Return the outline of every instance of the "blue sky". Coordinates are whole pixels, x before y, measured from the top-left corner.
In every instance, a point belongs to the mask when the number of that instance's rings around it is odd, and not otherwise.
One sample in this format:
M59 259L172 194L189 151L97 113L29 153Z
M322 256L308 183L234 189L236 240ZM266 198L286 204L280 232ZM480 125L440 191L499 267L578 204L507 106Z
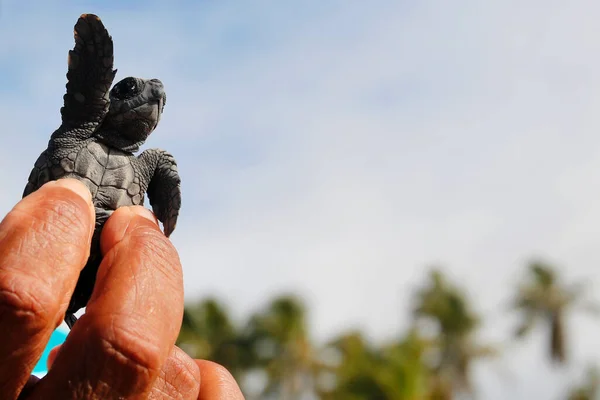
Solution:
M6 212L18 201L31 167L58 123L65 80L67 51L73 46L72 27L81 12L98 13L113 36L118 80L128 75L161 78L169 96L163 120L144 148L165 147L177 157L183 181L184 200L181 219L172 238L184 262L187 299L216 294L227 299L238 316L263 304L270 296L290 289L304 295L309 303L315 338L323 339L343 328L360 327L376 338L389 338L406 326L412 288L423 280L426 266L440 262L454 279L464 284L487 319L481 340L505 342L513 321L504 314L511 292L528 258L540 255L562 267L568 279L587 278L593 290L599 274L600 198L600 37L597 33L600 6L590 1L454 1L375 1L370 3L341 1L135 2L24 2L0 0L0 119L4 125L0 155L0 210ZM505 358L477 367L476 382L483 399L551 399L591 360L600 360L598 324L577 316L569 321L574 365L565 371L549 369L543 357L545 341L540 336L522 345L507 344Z

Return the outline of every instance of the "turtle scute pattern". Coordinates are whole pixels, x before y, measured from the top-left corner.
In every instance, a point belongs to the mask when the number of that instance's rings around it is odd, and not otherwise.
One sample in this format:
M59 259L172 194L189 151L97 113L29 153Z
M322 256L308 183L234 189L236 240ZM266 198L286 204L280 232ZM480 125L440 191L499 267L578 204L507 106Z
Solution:
M91 190L94 206L114 210L121 206L140 205L142 198L140 182L140 177L135 174L132 163L133 156L95 141L90 141L77 153L69 153L68 157L60 162L65 172L65 176L82 180Z

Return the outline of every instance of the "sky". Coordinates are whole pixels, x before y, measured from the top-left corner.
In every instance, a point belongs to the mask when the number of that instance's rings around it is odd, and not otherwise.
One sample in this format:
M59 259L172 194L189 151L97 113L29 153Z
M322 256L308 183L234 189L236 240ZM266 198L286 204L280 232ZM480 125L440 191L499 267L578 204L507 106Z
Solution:
M600 360L599 323L579 314L568 320L572 365L562 370L549 367L545 357L546 343L542 330L523 343L508 343L515 321L506 309L528 260L539 256L559 267L566 281L585 280L592 297L599 278L600 252L600 37L597 33L600 3L580 0L480 1L409 0L356 2L338 0L206 2L178 1L33 2L0 0L0 117L3 143L0 147L0 213L5 214L19 200L32 165L59 124L68 50L73 46L72 27L81 13L98 13L114 39L117 80L130 75L162 79L169 97L162 120L143 148L165 148L176 157L182 178L183 206L173 240L183 261L186 297L190 301L214 294L224 299L238 318L264 305L274 295L292 291L306 298L314 338L322 342L343 329L360 328L376 340L397 337L407 326L413 289L424 281L429 266L441 265L449 277L465 287L477 310L487 317L479 339L502 345L503 357L477 366L474 381L481 399L557 399L589 362Z

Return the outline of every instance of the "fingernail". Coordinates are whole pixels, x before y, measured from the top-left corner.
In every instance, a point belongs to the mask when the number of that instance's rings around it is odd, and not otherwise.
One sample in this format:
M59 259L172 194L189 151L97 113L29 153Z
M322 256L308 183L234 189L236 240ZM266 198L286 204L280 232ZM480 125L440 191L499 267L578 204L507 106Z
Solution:
M131 206L127 208L134 214L147 219L151 221L155 224L158 225L158 221L154 214L149 210L146 208L142 206Z
M81 182L74 179L64 178L65 179L60 179L56 181L53 181L55 185L68 189L79 196L88 203L91 203L92 197L91 193L87 186Z

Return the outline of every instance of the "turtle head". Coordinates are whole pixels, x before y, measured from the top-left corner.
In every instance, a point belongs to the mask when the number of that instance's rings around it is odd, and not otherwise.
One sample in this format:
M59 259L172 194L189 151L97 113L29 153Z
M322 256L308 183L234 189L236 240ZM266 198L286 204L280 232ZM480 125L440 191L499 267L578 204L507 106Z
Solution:
M166 102L166 95L162 82L157 79L145 79L133 77L127 77L116 84L110 91L110 109L102 124L102 129L98 132L101 139L111 145L125 151L136 151L141 146L158 124Z

